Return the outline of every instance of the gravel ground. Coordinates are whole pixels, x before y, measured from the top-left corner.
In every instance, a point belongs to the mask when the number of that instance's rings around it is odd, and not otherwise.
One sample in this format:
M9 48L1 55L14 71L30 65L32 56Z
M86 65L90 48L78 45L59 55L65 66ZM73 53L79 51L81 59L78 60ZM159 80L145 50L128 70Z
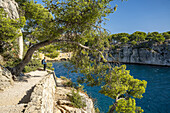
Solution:
M27 103L29 100L29 95L33 89L36 83L37 84L45 75L49 74L45 71L36 71L28 73L27 73L25 77L23 78L25 79L18 82L14 82L14 85L11 87L2 92L0 92L0 108L6 106L6 107L8 106ZM0 109L0 113L2 112L1 110L3 109Z

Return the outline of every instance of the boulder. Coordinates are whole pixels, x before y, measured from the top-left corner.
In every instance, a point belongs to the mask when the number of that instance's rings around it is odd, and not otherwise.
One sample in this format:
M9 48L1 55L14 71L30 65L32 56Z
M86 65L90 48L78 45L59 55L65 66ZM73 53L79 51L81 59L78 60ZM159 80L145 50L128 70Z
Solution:
M0 90L3 91L7 88L14 84L14 82L12 78L13 77L10 71L7 69L1 66L0 67Z

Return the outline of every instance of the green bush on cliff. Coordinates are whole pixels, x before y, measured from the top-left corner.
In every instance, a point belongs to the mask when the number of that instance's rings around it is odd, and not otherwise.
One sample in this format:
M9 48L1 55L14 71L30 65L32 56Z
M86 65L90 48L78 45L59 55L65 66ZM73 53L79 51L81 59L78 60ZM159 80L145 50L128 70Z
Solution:
M72 105L77 108L81 108L86 107L86 104L82 101L82 97L80 95L78 90L76 91L72 90L71 95L68 95L69 99L70 100Z
M137 31L135 32L129 36L129 38L131 41L134 40L140 42L140 41L144 41L147 35L145 32Z
M165 31L162 35L166 38L164 39L170 39L170 31L166 32Z
M131 41L132 46L133 45L136 45L137 43L137 42L133 40L134 41Z
M160 42L160 43L165 41L165 38L160 34L157 35L152 38L153 41Z
M123 37L119 40L124 44L127 43L129 40L129 38L127 37Z

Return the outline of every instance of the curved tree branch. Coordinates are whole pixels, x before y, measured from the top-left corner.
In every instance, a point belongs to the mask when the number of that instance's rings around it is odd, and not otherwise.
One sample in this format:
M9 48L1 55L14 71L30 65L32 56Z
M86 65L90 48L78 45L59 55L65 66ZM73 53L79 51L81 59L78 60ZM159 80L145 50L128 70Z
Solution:
M95 50L95 51L99 52L102 57L104 62L107 62L107 58L106 60L104 56L102 53L102 52L97 49L93 49L89 47L82 45L81 43L69 40L61 39L56 39L52 40L46 40L36 44L30 47L24 57L22 61L17 65L13 68L9 68L9 69L13 75L17 75L17 76L21 73L24 68L28 63L31 59L32 56L34 52L35 51L42 47L43 47L56 42L64 42L70 44L74 44L85 49L93 51Z

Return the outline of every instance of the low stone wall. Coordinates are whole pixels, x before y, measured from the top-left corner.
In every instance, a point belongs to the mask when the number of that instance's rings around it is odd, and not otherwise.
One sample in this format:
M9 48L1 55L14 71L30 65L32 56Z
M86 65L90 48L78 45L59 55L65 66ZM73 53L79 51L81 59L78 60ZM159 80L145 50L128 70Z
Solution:
M30 102L27 105L24 111L24 113L95 113L93 102L92 100L87 94L80 92L79 91L80 96L81 94L82 100L86 105L86 107L82 108L77 108L73 107L70 103L71 103L67 96L67 95L71 93L72 89L76 90L76 89L69 87L65 87L63 86L64 80L62 80L59 78L58 77L55 84L55 81L53 75L54 74L48 74L33 88L33 91L30 98ZM57 88L56 85L57 82Z
M30 98L30 102L29 102L27 107L26 108L24 113L53 113L54 107L54 100L55 88L56 90L55 86L55 82L52 74L49 74L45 77L35 86Z

